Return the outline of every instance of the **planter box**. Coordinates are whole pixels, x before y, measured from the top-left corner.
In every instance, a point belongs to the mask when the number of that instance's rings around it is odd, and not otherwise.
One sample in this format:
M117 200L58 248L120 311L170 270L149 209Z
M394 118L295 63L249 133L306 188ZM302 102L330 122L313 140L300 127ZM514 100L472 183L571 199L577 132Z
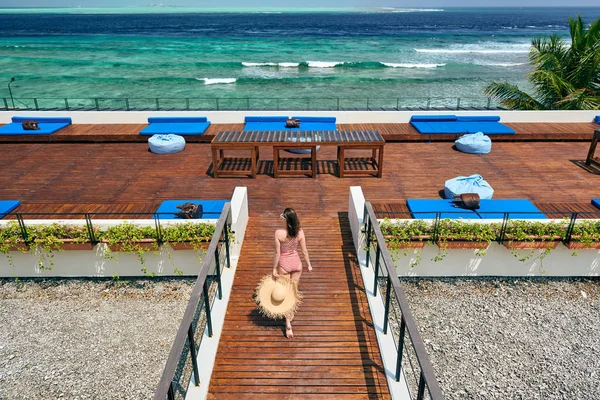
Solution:
M388 244L388 248L392 250L401 249L423 249L426 243L425 241L409 241L411 242L401 243Z
M438 247L442 249L471 249L484 250L488 248L489 244L488 242L468 241L448 241L444 242L437 242Z
M74 239L62 239L62 244L58 244L55 246L53 246L53 250L57 250L59 251L63 250L67 251L76 250L92 250L94 247L91 242L75 243Z
M503 242L504 246L510 250L527 249L531 250L536 249L555 249L561 241L532 241L534 242L526 241L513 241L509 240Z
M17 244L11 245L8 247L8 251L14 251L25 252L30 250L30 248L27 244L23 243L19 243Z
M134 243L137 245L143 250L147 251L158 250L159 248L158 244L155 239L143 239ZM117 244L110 244L109 245L107 241L103 241L103 243L106 243L111 252L130 252L129 245L127 244L115 243Z
M196 250L205 251L208 249L210 243L208 242L195 243L187 242L169 242L168 244L170 245L173 250L191 250L198 251Z
M600 242L596 242L586 243L573 241L566 244L566 247L571 250L589 250L600 249Z

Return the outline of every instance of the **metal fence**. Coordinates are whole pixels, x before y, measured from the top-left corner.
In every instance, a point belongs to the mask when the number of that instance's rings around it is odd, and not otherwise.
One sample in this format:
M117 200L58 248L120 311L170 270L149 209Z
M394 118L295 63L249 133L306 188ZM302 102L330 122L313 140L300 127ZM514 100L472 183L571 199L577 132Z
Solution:
M267 98L254 98L250 97L234 98L109 98L102 97L86 98L48 98L44 97L30 98L2 98L0 110L23 111L176 111L233 111L240 110L253 111L301 110L322 111L349 111L353 110L370 111L429 110L485 110L502 109L496 101L488 97L401 97L387 98L373 97L351 98L329 97Z
M409 390L413 399L421 400L425 399L440 400L444 398L418 329L417 325L400 284L395 268L371 204L366 202L364 212L364 230L366 237L367 254L366 258L367 268L372 261L375 275L375 287L380 284L380 280L385 279L385 309L383 333L387 335L390 330L394 336L397 350L397 360L394 375L396 381L400 381L403 372Z
M209 337L213 336L211 313L211 305L215 299L222 300L221 275L222 266L227 268L231 267L229 248L231 217L231 208L230 203L226 203L216 227L215 233L211 241L206 255L203 259L196 282L169 355L154 397L155 400L164 400L185 399L189 385L199 386L200 382L197 355L205 330ZM211 290L209 272L214 269L215 290Z

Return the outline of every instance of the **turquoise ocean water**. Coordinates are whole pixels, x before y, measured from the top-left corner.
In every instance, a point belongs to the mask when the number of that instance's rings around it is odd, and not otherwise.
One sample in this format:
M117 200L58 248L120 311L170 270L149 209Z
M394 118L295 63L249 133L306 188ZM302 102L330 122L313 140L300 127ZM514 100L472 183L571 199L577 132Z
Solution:
M0 10L0 82L16 77L12 87L14 97L28 103L27 98L123 98L251 98L254 105L272 98L311 98L313 103L319 98L355 99L358 107L369 98L372 106L409 105L414 98L463 98L463 105L483 100L482 87L495 80L514 82L526 88L527 57L532 37L557 33L568 38L567 17L580 13L588 23L600 16L599 8L569 9L480 9L290 10L238 10L234 12L219 10L135 8L131 9L76 9ZM7 86L0 84L0 97L9 97Z

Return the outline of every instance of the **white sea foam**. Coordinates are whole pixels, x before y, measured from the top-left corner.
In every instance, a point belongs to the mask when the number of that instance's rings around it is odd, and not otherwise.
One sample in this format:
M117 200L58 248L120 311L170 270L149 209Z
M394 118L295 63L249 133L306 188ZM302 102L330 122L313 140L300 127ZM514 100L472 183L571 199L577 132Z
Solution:
M345 63L343 62L334 62L314 61L307 61L307 65L310 67L315 68L331 68L335 67L339 65L343 65Z
M395 68L425 68L429 69L433 68L442 67L446 65L445 63L435 64L420 64L398 63L389 63L384 62L380 63L388 67Z
M509 48L487 49L478 49L474 48L472 49L413 49L419 53L427 53L450 54L467 54L471 53L486 54L499 54L503 53L518 54L528 54L530 50Z
M285 68L292 67L297 67L301 64L300 63L288 62L278 62L280 63L272 62L242 62L242 65L246 67L281 67Z
M381 8L382 11L399 13L403 13L424 12L443 12L444 10L445 9L424 8L423 9L417 8L398 8L388 7L385 7Z
M248 67L252 67L271 66L277 66L278 64L279 63L267 62L257 62L259 63L253 62L242 62L242 65Z
M205 85L218 84L228 84L235 83L237 79L235 78L196 78L197 80L202 81L203 81Z
M505 63L495 62L476 62L473 64L484 66L489 66L508 67L525 65L528 63L523 63L509 62Z

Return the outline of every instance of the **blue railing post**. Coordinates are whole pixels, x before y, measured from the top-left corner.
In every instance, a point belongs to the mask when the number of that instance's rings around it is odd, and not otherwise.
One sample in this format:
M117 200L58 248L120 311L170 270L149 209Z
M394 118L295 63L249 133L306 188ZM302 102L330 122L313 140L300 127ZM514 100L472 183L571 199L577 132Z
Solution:
M389 319L389 311L391 295L391 280L388 275L387 279L385 308L383 334L387 334L387 331Z
M203 284L203 292L204 302L206 317L206 324L208 332L208 336L211 337L213 336L212 323L210 304L209 293L207 281L206 279Z
M192 364L193 369L194 379L195 386L199 386L200 381L198 368L196 352L194 338L194 334L192 329L192 325L190 324L188 331L188 340L190 348L190 353Z
M395 378L396 382L399 382L400 378L402 359L404 340L406 326L405 321L403 315L401 318L401 322L399 336L399 340L397 348L397 361L396 365Z

